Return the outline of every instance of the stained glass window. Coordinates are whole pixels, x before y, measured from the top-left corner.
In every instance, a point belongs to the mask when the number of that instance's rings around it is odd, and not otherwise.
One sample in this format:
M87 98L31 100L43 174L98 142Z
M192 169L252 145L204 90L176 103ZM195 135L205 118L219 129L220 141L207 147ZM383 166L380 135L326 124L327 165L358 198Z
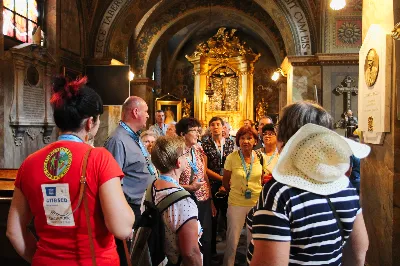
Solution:
M3 34L16 39L23 42L32 42L32 33L38 26L38 21L39 15L38 8L38 4L36 0L3 0Z

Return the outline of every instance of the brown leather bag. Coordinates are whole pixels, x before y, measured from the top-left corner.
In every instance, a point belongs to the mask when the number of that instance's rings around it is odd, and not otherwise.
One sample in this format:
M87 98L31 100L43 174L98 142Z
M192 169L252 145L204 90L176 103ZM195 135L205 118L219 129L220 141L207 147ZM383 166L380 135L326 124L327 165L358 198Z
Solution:
M94 246L93 235L91 226L90 221L90 216L89 212L87 196L86 191L87 182L86 175L86 170L87 166L88 158L92 149L93 148L89 148L87 152L85 153L82 164L82 168L80 182L80 188L78 204L74 211L79 207L83 199L87 226L88 230L89 241L91 254L92 258L92 264L93 266L97 266Z

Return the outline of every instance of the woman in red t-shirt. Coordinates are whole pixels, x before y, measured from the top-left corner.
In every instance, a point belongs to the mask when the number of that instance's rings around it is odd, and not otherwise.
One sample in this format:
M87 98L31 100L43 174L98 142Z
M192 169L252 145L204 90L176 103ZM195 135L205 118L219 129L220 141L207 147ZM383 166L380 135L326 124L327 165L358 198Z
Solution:
M30 155L21 165L15 183L15 188L8 219L7 235L18 254L33 265L55 265L59 266L68 265L92 265L92 256L96 259L97 265L119 265L119 258L117 253L113 235L118 238L125 239L131 235L131 229L134 222L134 214L124 198L120 183L123 173L111 154L105 148L92 148L88 143L97 132L100 122L99 117L103 112L103 105L100 96L93 90L85 85L86 78L68 83L64 77L57 77L54 82L51 101L54 111L54 120L61 133L57 141ZM82 167L84 155L90 150L86 170L86 188L84 193L87 198L90 225L88 229L83 203L79 205L80 178L82 174ZM27 226L33 217L38 240L26 230ZM91 238L87 230L91 229ZM94 253L90 252L93 245Z

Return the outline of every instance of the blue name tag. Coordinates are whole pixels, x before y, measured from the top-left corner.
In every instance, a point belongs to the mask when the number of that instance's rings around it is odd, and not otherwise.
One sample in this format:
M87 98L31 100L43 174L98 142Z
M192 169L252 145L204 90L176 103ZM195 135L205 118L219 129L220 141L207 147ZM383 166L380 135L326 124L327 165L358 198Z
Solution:
M251 191L248 189L247 189L244 194L245 195L245 199L251 199Z

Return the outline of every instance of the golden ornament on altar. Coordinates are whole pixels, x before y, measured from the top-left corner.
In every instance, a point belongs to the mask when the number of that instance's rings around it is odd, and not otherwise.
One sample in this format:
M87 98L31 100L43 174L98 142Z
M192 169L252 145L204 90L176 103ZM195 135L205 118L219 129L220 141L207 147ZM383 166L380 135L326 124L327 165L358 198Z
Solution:
M252 55L258 58L261 54L255 54L246 44L246 42L241 42L238 37L234 35L237 30L235 29L227 30L222 26L215 35L206 41L201 43L197 45L194 53L190 56L185 56L188 58L193 58L199 56L204 56L212 58L216 58L220 59L240 56L247 55Z
M191 103L187 103L186 98L183 99L182 112L182 118L186 118L190 117L191 111Z
M260 102L257 104L256 109L256 121L260 121L262 117L266 116L267 111L268 107L268 103L267 102L266 103L264 98L262 98Z

